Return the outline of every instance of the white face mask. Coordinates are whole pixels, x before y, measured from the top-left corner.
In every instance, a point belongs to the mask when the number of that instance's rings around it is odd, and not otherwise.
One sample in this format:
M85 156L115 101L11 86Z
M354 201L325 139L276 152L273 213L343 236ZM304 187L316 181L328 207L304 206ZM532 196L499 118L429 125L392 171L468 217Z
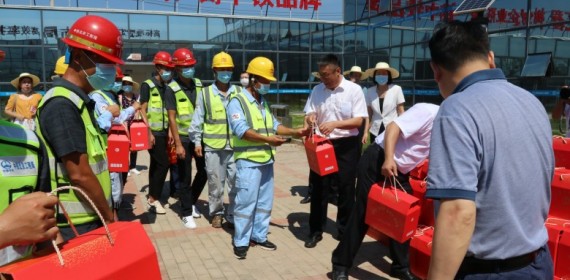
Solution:
M247 87L249 83L249 79L247 78L242 78L241 77L240 82L243 87Z

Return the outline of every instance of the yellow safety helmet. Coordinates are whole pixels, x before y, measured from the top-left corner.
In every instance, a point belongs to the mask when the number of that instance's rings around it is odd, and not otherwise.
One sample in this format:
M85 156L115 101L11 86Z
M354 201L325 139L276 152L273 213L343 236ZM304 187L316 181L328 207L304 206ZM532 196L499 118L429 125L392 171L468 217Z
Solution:
M63 75L66 71L68 67L68 64L65 63L65 56L61 56L57 61L55 67L54 73L58 75Z
M222 51L214 56L213 59L212 68L234 67L234 65L232 57L227 53Z
M251 74L260 76L271 81L276 81L276 78L274 76L274 65L272 61L265 57L255 57L255 58L251 60L246 71L247 72Z

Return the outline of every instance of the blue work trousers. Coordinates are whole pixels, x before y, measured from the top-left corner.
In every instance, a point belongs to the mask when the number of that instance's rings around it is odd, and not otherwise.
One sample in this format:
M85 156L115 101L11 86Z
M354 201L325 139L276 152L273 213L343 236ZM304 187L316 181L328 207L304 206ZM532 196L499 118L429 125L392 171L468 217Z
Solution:
M274 178L273 163L264 165L249 167L238 167L236 179L236 193L234 215L235 230L234 239L234 245L237 247L249 245L250 240L258 242L265 242L267 238L273 201L274 187Z

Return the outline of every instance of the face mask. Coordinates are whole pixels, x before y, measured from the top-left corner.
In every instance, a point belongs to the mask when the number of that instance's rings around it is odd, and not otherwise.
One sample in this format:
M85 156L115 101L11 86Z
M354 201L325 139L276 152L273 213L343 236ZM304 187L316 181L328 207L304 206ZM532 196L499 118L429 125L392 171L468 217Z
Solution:
M376 75L375 78L376 83L380 84L381 85L385 85L388 81L388 76L386 75Z
M115 64L110 64L96 63L91 60L84 52L84 55L95 65L96 71L93 75L88 75L81 65L83 71L86 75L86 78L90 85L96 90L100 90L112 85L114 83L116 72Z
M122 87L123 91L128 92L132 92L133 87L130 85L125 85L123 86Z
M162 80L165 82L169 81L172 77L172 72L168 70L163 70L161 74L160 75Z
M270 84L265 84L259 83L260 87L261 88L256 88L256 90L260 95L264 95L268 93L270 88Z
M120 82L114 82L114 83L111 89L113 92L118 93L121 89L122 87L122 83Z
M218 71L216 77L218 81L224 84L228 84L230 80L232 75L232 71L220 71L219 73Z
M240 79L240 82L243 87L247 87L249 83L249 82L248 78L244 78Z
M193 78L195 73L195 71L194 67L189 67L187 68L183 68L181 72L181 75L185 78Z

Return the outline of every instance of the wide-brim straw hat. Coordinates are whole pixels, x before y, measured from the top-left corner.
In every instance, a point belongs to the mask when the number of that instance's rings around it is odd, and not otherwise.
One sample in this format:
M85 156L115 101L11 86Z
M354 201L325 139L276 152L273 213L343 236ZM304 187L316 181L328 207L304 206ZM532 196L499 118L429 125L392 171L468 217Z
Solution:
M349 76L348 75L353 72L361 73L361 75L362 75L360 79L363 80L367 79L370 76L367 73L362 71L361 67L357 66L352 66L350 70L343 72L344 77L345 76Z
M386 70L390 72L391 74L392 79L395 79L399 77L400 75L399 71L391 67L390 66L388 63L384 62L378 62L374 68L369 68L371 69L366 70L366 74L367 72L368 76L373 77L376 70Z
M320 75L319 72L312 72L311 74L316 78L320 79Z
M33 87L37 86L40 82L40 78L32 74L24 72L25 73L22 73L16 78L11 81L11 84L17 89L19 89L20 80L27 77L32 79L32 87Z
M134 81L133 80L131 76L125 76L122 78L122 82L129 82L133 84L133 91L138 92L139 88L140 88L140 84Z

